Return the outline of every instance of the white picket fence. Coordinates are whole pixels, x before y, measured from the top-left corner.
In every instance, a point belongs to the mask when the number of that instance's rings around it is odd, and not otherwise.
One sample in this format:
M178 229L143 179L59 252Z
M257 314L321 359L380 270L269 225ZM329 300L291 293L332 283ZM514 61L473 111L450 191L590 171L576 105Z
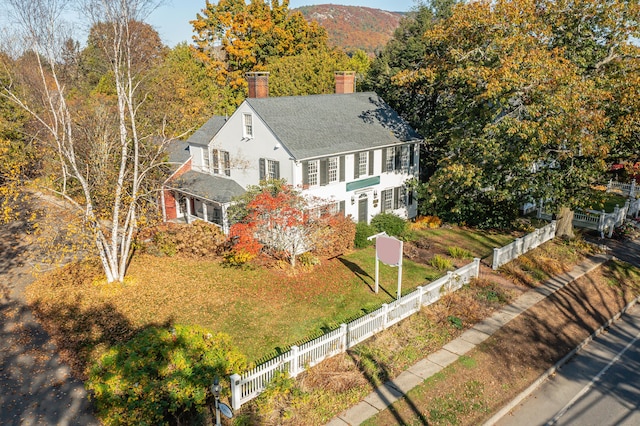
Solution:
M640 198L632 200L632 199L627 200L628 205L627 216L627 217L638 218L640 214Z
M388 304L384 304L376 310L346 324L341 324L339 328L299 346L292 346L289 351L281 354L243 374L234 374L230 376L231 390L231 404L233 409L237 409L263 392L276 373L286 371L291 377L295 377L302 372L328 358L344 352L348 349L419 311L421 307L435 303L445 294L455 291L479 275L480 258L475 258L473 262L452 272L425 286L419 286L412 292ZM556 221L544 226L504 247L494 249L493 270L555 237Z
M495 271L501 266L507 263L525 253L554 238L556 230L556 221L552 221L551 223L528 234L501 248L494 248L492 267Z
M626 217L634 215L638 218L638 211L640 208L637 200L628 199L623 207L616 206L613 212L607 214L605 211L587 210L575 210L572 224L576 227L595 230L599 232L603 239L606 233L607 238L611 238L614 228L623 224ZM537 217L543 219L550 220L553 216L551 212L545 210L543 206L539 206L538 210Z
M440 299L442 295L456 290L479 275L480 259L475 258L473 262L452 272L425 286L419 286L412 292L388 304L384 304L378 309L346 324L342 324L339 328L299 346L292 346L290 350L264 363L241 375L237 374L230 375L231 391L231 404L233 409L238 409L243 404L253 399L266 389L267 385L278 371L286 371L293 377L324 360L346 350L420 310L422 306L430 305Z
M606 192L615 192L620 194L631 198L635 198L637 194L637 186L635 180L632 180L629 184L617 182L617 181L610 180L606 186Z

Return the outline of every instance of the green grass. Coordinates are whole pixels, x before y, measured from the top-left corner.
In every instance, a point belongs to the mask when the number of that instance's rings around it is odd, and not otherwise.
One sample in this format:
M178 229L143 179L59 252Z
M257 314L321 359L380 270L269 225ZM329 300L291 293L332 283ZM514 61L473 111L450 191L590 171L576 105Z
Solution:
M151 324L193 324L228 334L250 361L257 361L288 349L292 344L299 344L396 299L398 269L380 263L380 291L375 294L375 253L373 248L366 248L335 259L326 260L307 273L292 275L288 271L259 268L244 270L223 267L219 261L140 255L133 258L125 285L96 284L102 275L97 264L83 271L69 271L44 278L34 285L31 292L31 302L39 304L43 317L68 322L64 327L76 330L79 336L77 343L81 348L93 348L100 342L115 343L120 335L125 340L135 331ZM479 257L490 254L494 246L500 246L512 240L512 236L455 229L421 230L420 237L429 239L429 243L446 253L446 248L455 245ZM427 264L418 264L404 258L402 275L402 295L441 276L445 273ZM87 342L82 329L87 328L96 337ZM94 318L97 311L107 319L98 321Z
M449 248L454 246L466 251L473 257L484 258L490 256L493 252L493 248L497 248L502 247L512 242L516 238L513 235L491 231L461 228L444 228L427 229L415 231L416 235L420 238L426 239L436 249L443 253L447 253Z
M598 195L597 200L588 208L590 209L599 211L603 210L606 212L613 212L617 204L621 208L625 205L627 198L618 194L614 193L607 193L600 191L596 194Z
M469 259L473 258L473 256L470 251L459 247L453 246L447 248L447 250L450 256L456 259Z

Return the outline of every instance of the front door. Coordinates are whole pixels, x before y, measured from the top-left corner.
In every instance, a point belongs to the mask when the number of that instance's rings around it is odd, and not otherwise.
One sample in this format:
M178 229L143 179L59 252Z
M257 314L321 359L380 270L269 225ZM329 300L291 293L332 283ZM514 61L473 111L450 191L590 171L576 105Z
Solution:
M361 194L358 203L358 222L361 222L368 223L368 198L366 194Z

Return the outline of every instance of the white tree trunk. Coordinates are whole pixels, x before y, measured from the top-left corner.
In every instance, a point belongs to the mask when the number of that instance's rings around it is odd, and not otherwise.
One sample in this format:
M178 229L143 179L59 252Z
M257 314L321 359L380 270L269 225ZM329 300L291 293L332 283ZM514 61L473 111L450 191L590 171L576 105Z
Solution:
M77 147L72 109L67 104L65 87L58 78L57 67L60 56L60 48L65 37L59 30L64 27L58 21L68 5L74 6L73 2L40 0L7 0L24 35L25 50L31 50L38 53L37 60L44 98L44 105L30 105L11 84L3 88L3 95L11 99L28 112L46 129L53 148L58 152L64 185L59 193L83 212L88 231L92 236L107 282L123 281L131 252L131 246L137 225L138 205L142 183L148 171L160 163L163 146L159 143L156 153L143 160L140 156L140 137L138 133L136 115L139 105L136 100L144 97L137 95L140 77L133 73L132 54L135 41L130 26L133 21L143 21L161 2L156 0L76 0L89 19L90 24L106 23L111 24L113 43L106 43L105 54L109 59L115 82L117 100L118 142L120 155L113 199L105 221L95 215L96 193L87 180L87 171L78 165L76 154ZM82 192L82 200L66 194L69 180L77 180ZM104 164L111 164L108 156L97 161L104 170ZM110 150L105 150L105 155L109 155Z

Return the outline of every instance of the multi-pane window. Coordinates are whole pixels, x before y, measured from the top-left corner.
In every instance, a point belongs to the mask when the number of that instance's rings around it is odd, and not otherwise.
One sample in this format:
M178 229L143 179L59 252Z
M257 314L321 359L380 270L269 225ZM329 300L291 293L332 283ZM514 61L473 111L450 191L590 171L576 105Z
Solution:
M232 175L230 174L230 156L228 151L217 150L213 150L212 153L213 161L212 166L212 170L214 174L220 174L222 173L228 176Z
M264 159L266 158L260 158L259 163L259 176L260 180L279 179L280 175L279 162L274 160Z
M381 199L382 197L381 204L382 202L381 207L383 212L389 211L393 209L393 189L386 189L381 192Z
M277 161L271 160L267 160L267 175L268 179L278 179L279 177L279 164Z
M335 202L337 203L333 203L328 206L328 213L332 215L335 215L341 212L341 203L339 202Z
M243 126L244 128L243 133L244 131L243 136L247 138L251 138L254 136L253 135L252 114L243 114Z
M310 186L314 186L319 184L319 162L317 161L309 161L308 164L308 185Z
M329 183L338 182L339 178L339 172L338 174L339 166L339 157L332 157L328 159L327 164L327 179Z
M224 174L228 176L230 176L230 159L229 152L225 151L221 151L220 150L222 163L221 164L221 168L224 169Z
M359 155L358 168L359 176L366 176L368 173L368 165L369 153L367 152L361 152L357 154Z
M395 149L394 147L390 147L388 148L387 148L385 169L388 171L392 171L394 170L395 160Z

